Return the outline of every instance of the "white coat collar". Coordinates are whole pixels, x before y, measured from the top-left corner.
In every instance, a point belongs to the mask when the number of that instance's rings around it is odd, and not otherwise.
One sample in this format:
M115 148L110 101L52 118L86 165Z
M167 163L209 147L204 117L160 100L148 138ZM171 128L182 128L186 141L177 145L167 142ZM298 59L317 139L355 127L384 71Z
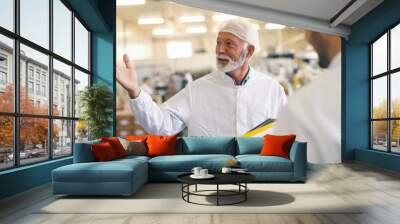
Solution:
M247 79L248 79L246 83L242 85L236 85L234 79L232 78L224 72L218 71L216 71L215 76L218 81L222 84L226 86L231 87L237 88L240 87L247 86L252 83L256 77L256 72L250 65Z

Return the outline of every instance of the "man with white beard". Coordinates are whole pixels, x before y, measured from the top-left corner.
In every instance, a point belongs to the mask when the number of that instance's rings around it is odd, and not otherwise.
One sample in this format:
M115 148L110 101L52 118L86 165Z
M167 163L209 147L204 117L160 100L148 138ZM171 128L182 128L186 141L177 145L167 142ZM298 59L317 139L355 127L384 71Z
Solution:
M117 81L127 90L130 97L130 106L137 120L149 133L159 135L175 135L187 127L189 136L240 136L268 119L276 119L281 109L286 102L286 98L283 88L275 81L264 74L254 70L249 64L253 55L259 48L258 32L250 25L237 20L232 20L224 24L219 31L215 50L218 70L190 83L182 90L160 106L154 103L149 95L138 86L138 77L127 55L124 55L124 65L117 66Z

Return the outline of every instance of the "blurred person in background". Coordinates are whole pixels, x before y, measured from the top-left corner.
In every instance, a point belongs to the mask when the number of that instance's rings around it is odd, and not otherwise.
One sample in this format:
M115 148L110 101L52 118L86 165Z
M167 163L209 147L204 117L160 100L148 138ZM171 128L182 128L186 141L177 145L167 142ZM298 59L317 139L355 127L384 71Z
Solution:
M215 49L217 66L218 70L192 82L160 106L153 102L147 93L138 86L138 77L127 55L124 55L124 65L117 65L117 81L127 90L130 97L130 106L138 122L151 134L164 135L173 135L180 132L187 126L189 136L240 136L268 119L276 119L286 101L286 97L283 89L277 82L266 75L253 69L249 64L253 55L259 48L258 32L249 24L236 20L232 20L224 24L219 30Z
M298 90L290 97L289 102L283 109L275 125L274 134L296 134L297 140L307 142L307 154L309 162L318 163L341 163L341 157L341 79L341 41L339 37L315 32L307 31L306 38L318 54L320 67L325 69L319 77L319 78L302 88Z
M150 95L153 95L154 93L153 88L151 86L149 77L144 77L142 80L142 84L140 86L141 89Z

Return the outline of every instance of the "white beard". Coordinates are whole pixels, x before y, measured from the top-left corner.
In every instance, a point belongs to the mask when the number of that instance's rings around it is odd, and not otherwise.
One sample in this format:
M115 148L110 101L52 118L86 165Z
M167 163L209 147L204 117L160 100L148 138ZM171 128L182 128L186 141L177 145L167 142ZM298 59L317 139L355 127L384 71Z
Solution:
M245 60L245 57L247 53L247 50L243 50L242 53L237 61L233 61L230 57L224 54L221 54L217 56L217 69L222 72L230 72L240 67L244 64ZM218 62L218 59L223 59L228 60L228 64L224 65Z

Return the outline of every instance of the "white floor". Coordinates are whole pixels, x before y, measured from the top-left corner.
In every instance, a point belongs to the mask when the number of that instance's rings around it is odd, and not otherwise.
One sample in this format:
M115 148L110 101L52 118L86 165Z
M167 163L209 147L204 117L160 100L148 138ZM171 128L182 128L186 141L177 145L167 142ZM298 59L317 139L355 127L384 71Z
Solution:
M244 223L248 224L253 223L360 223L378 223L383 224L400 223L400 174L356 163L348 163L339 165L313 165L309 171L307 184L317 184L347 201L361 202L365 205L360 213L326 213L286 214L167 214L54 214L39 214L35 212L43 206L52 202L56 199L51 193L50 185L46 185L7 199L0 202L0 223L23 223L36 224L41 223L45 224L54 223L94 223L121 224L136 223L145 224L150 223L154 224L159 223L165 224L194 223L205 224L210 223L214 224L227 223L231 224Z

